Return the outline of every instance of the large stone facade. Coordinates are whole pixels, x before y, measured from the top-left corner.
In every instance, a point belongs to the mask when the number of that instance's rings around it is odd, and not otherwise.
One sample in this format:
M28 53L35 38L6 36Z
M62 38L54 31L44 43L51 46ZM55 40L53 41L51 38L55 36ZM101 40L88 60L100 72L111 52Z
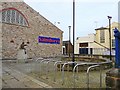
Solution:
M24 26L12 24L6 23L2 23L2 58L17 58L17 54L19 50L20 45L23 41L24 42L27 44L26 51L27 49L27 54L29 58L42 57L49 57L58 56L62 54L62 36L63 32L42 16L28 5L24 2L1 2L2 10L5 9L9 8L13 8L17 10L22 13L27 20L29 25L28 26ZM51 44L39 43L38 41L38 37L40 36L44 36L56 38L60 38L60 44Z

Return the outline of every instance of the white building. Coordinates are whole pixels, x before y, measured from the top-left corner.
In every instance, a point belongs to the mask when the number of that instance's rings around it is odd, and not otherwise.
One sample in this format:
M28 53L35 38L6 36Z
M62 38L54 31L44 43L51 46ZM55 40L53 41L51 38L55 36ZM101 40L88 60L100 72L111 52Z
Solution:
M109 46L110 46L109 39L109 29L107 25L106 27L102 27L95 29L96 33L94 34L88 34L88 36L82 37L77 37L76 41L75 42L75 47L74 51L75 49L75 54L87 54L102 55L109 55L109 49L110 51ZM111 24L111 41L112 51L112 55L115 55L115 49L114 51L115 47L115 43L114 32L115 26L116 28L120 25L117 25L120 23L114 22Z
M75 43L75 54L103 54L103 51L107 50L95 42L96 41L96 37L95 39L96 35L94 34L88 34L88 36L82 37L78 37ZM98 50L98 47L102 47L100 48Z

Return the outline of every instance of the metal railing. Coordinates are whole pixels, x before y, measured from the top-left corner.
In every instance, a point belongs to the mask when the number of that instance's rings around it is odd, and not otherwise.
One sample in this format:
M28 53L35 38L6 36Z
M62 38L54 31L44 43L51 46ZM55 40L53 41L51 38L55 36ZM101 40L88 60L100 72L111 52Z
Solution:
M73 84L74 86L73 87L75 88L75 83L76 85L75 80L75 71L77 67L77 73L78 75L78 66L87 65L92 65L97 63L79 63L75 65L73 71ZM78 76L77 75L77 80L78 80Z
M56 80L56 75L57 69L57 65L60 64L60 73L61 71L61 65L62 61L56 61L54 64L54 83Z
M75 88L75 71L77 67L77 74L78 72L78 66L81 66L86 64L84 63L79 63L81 64L76 64L73 69L73 84L74 86L73 87Z
M76 64L78 62L66 62L68 63L64 63L62 67L62 86L64 83L64 69L65 65Z
M79 87L85 87L89 88L92 87L92 83L94 83L94 81L94 80L92 81L93 76L92 76L93 74L97 75L95 79L99 79L97 80L95 80L95 83L97 83L97 86L100 86L100 88L104 86L104 84L102 84L102 68L104 67L100 67L103 65L108 63L108 64L112 62L112 61L103 62L99 63L82 62L70 62L58 61L50 59L43 59L42 61L42 58L38 58L37 60L35 59L31 62L23 64L24 63L18 63L21 64L16 67L20 67L21 70L27 74L30 71L34 71L32 72L39 75L37 76L41 76L40 77L40 78L44 78L45 81L45 78L49 78L48 81L50 80L55 81L50 83L61 84L65 86L62 87L67 87L66 85L70 85L68 87L73 87L74 84L74 88ZM64 71L68 70L68 66L71 71L71 67L73 63L75 63L75 65L72 71L74 72L70 73L72 72L69 73ZM100 68L100 72L90 73L92 68L94 69L96 66L99 71ZM33 70L35 67L39 67L38 70L40 70L40 75L35 71ZM81 72L81 70L85 70L85 72ZM85 74L83 78L81 78L83 74ZM81 86L84 84L86 86ZM31 69L31 70L27 70L27 69ZM69 74L73 74L73 78L72 75ZM83 67L80 66L84 65L83 66ZM48 77L52 76L51 77L51 78ZM87 72L86 70L87 67ZM100 73L100 78L99 76ZM79 76L81 77L76 77ZM80 79L79 81L77 80ZM59 69L58 67L59 65ZM60 69L60 73L59 71ZM62 79L62 83L61 81ZM83 81L84 79L84 83ZM32 65L29 65L30 64ZM25 66L22 66L23 65ZM42 73L43 72L45 73ZM69 75L71 76L68 76ZM47 82L47 79L46 80Z
M39 71L40 73L40 69L38 71L38 68L40 68L39 64L42 60L45 60L42 58L34 58L30 64L31 64L31 67L33 67L32 72Z
M41 60L43 60L43 58L37 58L36 61Z
M56 60L50 60L46 62L46 79L48 79L48 75L49 69L49 63L52 62L56 62Z
M40 77L42 74L42 63L45 62L49 61L51 59L43 59L45 60L41 60L40 63Z
M88 66L87 72L86 76L87 74L86 78L87 76L87 88L89 88L89 73L91 68L99 67L100 69L100 89L102 86L102 75L101 66L99 65L93 65L89 67Z

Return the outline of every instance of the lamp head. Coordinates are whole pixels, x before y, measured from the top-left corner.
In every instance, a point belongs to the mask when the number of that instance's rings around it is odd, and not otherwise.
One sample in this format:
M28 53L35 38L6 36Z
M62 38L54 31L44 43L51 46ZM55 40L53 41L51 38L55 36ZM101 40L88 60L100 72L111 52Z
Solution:
M111 16L107 16L109 20L110 19L113 18Z
M71 26L67 26L70 28L71 28Z

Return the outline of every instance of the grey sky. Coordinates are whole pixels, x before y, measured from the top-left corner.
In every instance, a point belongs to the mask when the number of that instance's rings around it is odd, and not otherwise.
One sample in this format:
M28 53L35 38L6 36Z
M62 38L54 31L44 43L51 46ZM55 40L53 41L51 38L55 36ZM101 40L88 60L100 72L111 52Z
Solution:
M91 33L95 33L95 30L93 29L98 28L103 26L107 26L108 22L107 16L109 15L112 16L112 22L117 22L118 20L118 1L120 0L99 0L101 1L95 0L76 0L76 19L75 32L75 36L78 37L85 36ZM63 32L64 30L63 39L64 40L68 40L68 27L69 25L72 26L72 1L74 0L32 0L34 1L27 0L23 0L28 4L34 9L40 13L40 14L46 18L51 22L61 29ZM55 22L60 22L60 24L59 24ZM72 31L72 28L71 29Z

